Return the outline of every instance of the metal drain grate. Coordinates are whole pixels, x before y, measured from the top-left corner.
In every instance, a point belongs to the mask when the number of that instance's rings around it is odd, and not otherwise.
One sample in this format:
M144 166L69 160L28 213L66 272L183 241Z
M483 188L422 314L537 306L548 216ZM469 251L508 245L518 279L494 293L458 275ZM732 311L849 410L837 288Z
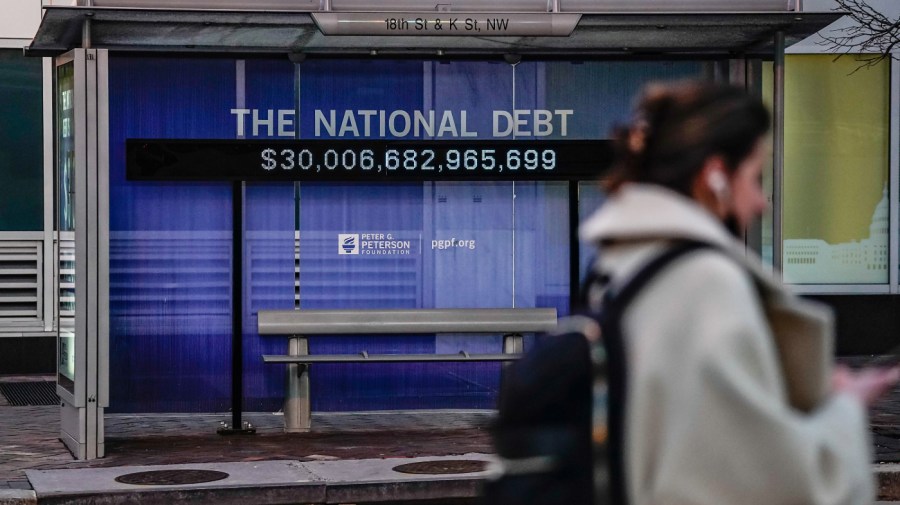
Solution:
M31 382L0 382L0 392L12 406L28 406L59 405L59 399L56 393L56 383L48 381L35 381Z
M113 479L121 483L136 485L180 485L206 483L221 480L229 477L228 473L218 471L204 470L183 469L181 470L171 470L149 471L126 474Z
M479 460L435 460L433 461L428 461L405 464L392 468L397 472L411 474L454 474L482 472L486 469L488 462Z

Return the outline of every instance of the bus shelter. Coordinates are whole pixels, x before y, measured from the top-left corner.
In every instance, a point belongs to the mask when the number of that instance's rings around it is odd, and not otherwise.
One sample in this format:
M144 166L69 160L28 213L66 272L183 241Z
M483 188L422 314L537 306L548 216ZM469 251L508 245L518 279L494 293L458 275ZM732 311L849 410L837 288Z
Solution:
M263 364L261 355L286 352L286 338L260 334L256 318L263 309L553 308L567 314L590 256L576 241L577 222L604 200L596 183L609 163L609 132L627 119L635 93L645 84L659 79L700 78L733 83L773 99L773 212L780 213L784 48L832 23L840 14L803 12L795 2L539 0L507 2L314 0L251 2L200 0L180 3L97 0L72 7L49 6L27 55L53 56L55 180L59 321L58 391L61 398L61 437L78 459L104 456L103 416L108 412L230 412L230 429L242 430L242 411L278 411L285 393L283 366ZM492 408L499 382L499 363L317 364L311 392L313 410ZM499 352L501 339L449 334L422 334L398 341L383 335L327 336L309 341L311 353L348 353L361 346L376 352L454 353L462 344L476 352ZM759 249L761 230L747 230L748 247Z

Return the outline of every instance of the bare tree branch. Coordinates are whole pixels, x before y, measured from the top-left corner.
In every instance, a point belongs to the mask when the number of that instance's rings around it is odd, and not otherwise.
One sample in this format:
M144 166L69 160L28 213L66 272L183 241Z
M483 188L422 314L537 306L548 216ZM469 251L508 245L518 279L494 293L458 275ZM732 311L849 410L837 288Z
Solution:
M839 54L836 59L846 55L852 55L861 63L856 70L872 67L885 60L891 58L900 59L900 55L894 53L895 48L900 47L900 17L892 19L871 6L864 0L836 0L837 4L836 11L846 12L852 23L850 26L821 32L822 42L829 50Z

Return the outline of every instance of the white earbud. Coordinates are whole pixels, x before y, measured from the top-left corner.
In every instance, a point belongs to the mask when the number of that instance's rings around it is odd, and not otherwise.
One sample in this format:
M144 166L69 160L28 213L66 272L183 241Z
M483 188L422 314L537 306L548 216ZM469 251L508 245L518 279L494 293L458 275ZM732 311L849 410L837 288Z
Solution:
M728 193L728 184L726 176L719 170L713 170L708 173L706 182L717 198L724 199Z

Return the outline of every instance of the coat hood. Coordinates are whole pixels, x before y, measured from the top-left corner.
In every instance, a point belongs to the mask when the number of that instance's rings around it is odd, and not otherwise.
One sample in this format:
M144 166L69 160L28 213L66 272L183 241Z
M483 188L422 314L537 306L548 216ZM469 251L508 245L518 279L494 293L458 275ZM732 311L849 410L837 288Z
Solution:
M674 239L693 239L708 242L720 246L729 245L735 241L723 225L708 211L690 199L668 189L653 185L632 183L623 187L606 201L601 208L592 214L580 227L579 234L582 241L593 243L610 240Z
M605 258L607 266L617 263L620 269L627 268L624 259L635 259L639 250L651 255L668 241L688 239L709 243L745 270L757 288L779 354L783 375L792 405L799 410L808 411L816 406L830 390L830 363L833 352L833 317L830 310L820 304L797 298L774 276L764 268L755 253L748 250L743 242L734 238L716 217L692 200L672 191L653 185L630 184L621 188L579 228L581 238L601 247L599 258Z
M692 200L671 190L655 185L631 183L624 186L613 195L579 227L579 236L582 241L594 244L606 241L655 240L693 240L705 242L718 247L745 267L766 292L776 293L785 291L783 285L763 268L755 253L747 250L746 246L735 238L715 216Z

